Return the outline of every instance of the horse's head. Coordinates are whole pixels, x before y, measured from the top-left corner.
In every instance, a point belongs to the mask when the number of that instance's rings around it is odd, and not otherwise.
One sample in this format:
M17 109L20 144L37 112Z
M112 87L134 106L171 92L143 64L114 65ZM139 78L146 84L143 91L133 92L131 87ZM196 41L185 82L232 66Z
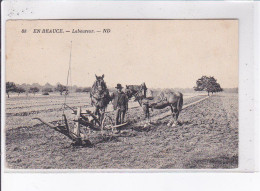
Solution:
M107 87L106 88L106 83L104 81L104 74L101 76L94 75L96 76L96 80L94 84L95 88L99 91L105 90Z
M129 100L131 98L135 95L136 92L134 88L133 89L133 85L126 85L126 87L125 92Z
M136 100L142 99L142 98L146 97L146 92L147 88L144 82L143 84L139 85L126 85L126 87L125 92L129 99L134 96Z

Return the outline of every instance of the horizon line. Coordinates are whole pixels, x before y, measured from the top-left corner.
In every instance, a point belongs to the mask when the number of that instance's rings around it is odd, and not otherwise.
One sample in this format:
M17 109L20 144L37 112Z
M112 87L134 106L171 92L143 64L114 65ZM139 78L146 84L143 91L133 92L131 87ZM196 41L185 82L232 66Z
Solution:
M46 84L50 84L52 86L56 86L57 84L61 84L65 86L67 86L59 82L55 83L54 85L48 82L47 82L44 84L38 82L28 83L24 83L26 82L20 83L14 82L16 85L20 85L24 84L29 85L37 84L41 86L45 86ZM167 87L163 88L157 87L150 87L148 88L159 89L193 89L193 87ZM69 85L69 87L71 87L75 86L84 88L85 87L90 87L93 85L86 86L82 86L74 84L75 85ZM223 87L221 88L228 89L233 89L237 88L237 89L240 87ZM108 88L113 88L113 86L111 86L107 85ZM5 81L7 82L11 82L13 81ZM140 85L138 84L133 84L136 85ZM132 83L131 85L133 85ZM195 84L194 85L195 87Z

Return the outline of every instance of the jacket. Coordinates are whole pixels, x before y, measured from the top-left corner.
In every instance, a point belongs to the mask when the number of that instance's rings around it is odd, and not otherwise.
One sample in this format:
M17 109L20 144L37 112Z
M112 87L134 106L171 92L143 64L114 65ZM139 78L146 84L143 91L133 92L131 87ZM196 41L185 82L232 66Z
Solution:
M114 110L119 109L123 110L127 110L128 108L128 99L125 93L123 92L117 92L113 93L111 97L112 97L113 101L113 106Z

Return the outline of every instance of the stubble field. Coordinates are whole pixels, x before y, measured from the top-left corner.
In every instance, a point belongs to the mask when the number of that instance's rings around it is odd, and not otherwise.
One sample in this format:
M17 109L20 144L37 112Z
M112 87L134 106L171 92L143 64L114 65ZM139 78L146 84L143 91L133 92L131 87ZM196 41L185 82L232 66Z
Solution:
M238 94L223 94L214 95L206 99L183 110L179 117L179 125L175 127L169 127L166 125L171 118L169 115L169 109L159 110L152 111L152 117L166 114L163 118L153 121L153 125L148 128L144 128L137 122L143 119L141 106L134 102L130 102L130 108L128 112L128 118L131 123L123 130L121 134L116 135L109 140L105 139L98 133L94 133L90 140L92 144L85 147L75 147L71 145L71 141L66 137L32 119L34 117L40 117L49 121L56 121L60 119L62 112L61 105L64 101L64 97L59 96L22 98L13 97L6 100L6 164L8 168L13 169L177 169L238 168ZM67 98L67 103L73 107L81 106L88 107L90 102L89 97L85 95L74 95ZM184 106L188 104L206 97L205 95L192 95L184 95ZM64 112L70 117L71 111L67 110ZM109 107L110 115L114 115L110 105Z

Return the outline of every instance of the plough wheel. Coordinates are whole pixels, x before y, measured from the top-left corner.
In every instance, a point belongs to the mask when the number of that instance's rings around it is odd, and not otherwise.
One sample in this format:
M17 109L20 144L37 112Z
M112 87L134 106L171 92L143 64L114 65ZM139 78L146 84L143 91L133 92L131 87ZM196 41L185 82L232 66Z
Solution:
M112 118L109 116L105 116L102 122L101 129L101 133L103 137L109 137L113 136L114 132L114 130L113 126L114 126Z

